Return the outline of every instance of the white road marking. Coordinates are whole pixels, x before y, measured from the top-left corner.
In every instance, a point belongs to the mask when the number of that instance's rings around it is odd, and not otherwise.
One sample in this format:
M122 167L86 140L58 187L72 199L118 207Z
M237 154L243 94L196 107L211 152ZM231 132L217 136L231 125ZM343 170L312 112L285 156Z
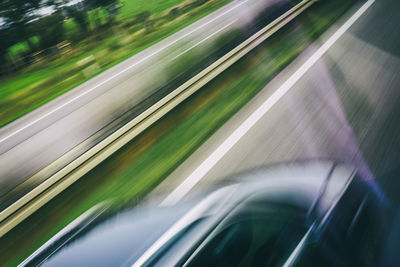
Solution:
M365 12L376 0L368 0L365 4L358 9L326 42L287 80L253 113L220 145L173 191L168 196L160 205L174 205L186 195L222 158L262 117L290 90L293 86L328 50Z
M89 93L118 76L122 74L141 63L146 60L150 58L189 35L207 25L242 5L249 0L245 0L227 10L221 14L207 22L197 27L191 31L178 38L172 42L164 46L131 65L101 82L89 89L71 99L47 113L44 114L38 118L32 121L15 131L0 139L0 144L2 143L11 137L31 126L50 115L64 107L75 101L79 98Z
M197 46L204 42L213 36L222 31L236 22L239 19L235 19L235 20L226 25L213 33L207 37L198 42L192 46L188 48L171 59L171 61L172 61L186 53Z

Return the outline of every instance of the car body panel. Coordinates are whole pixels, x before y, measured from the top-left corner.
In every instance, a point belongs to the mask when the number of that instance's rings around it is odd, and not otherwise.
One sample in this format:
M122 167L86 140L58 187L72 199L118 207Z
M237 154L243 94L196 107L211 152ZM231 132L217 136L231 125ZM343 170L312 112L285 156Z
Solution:
M311 161L276 165L258 168L226 179L224 185L211 193L206 193L184 204L179 204L175 206L151 208L139 206L105 218L91 228L85 234L63 244L41 259L44 266L81 265L145 266L182 265L189 262L214 235L225 225L227 220L238 213L238 207L259 201L269 204L290 205L304 212L304 229L302 237L296 239L300 244L292 248L285 262L290 265L295 262L303 250L304 244L299 245L309 240L315 229L322 233L328 227L324 226L333 221L335 208L353 180L356 172L353 167L329 161ZM36 262L37 254L33 254L21 265L29 265ZM135 238L141 241L135 242L128 241Z

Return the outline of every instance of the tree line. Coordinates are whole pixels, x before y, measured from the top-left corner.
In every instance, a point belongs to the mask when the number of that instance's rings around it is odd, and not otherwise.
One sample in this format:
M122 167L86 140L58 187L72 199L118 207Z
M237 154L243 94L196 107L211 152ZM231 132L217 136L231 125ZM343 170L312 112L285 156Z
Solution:
M4 74L10 70L6 67L10 60L9 55L9 50L13 45L23 42L28 46L27 56L37 51L45 50L65 40L65 31L64 22L66 18L70 18L74 20L78 26L82 38L89 36L92 32L90 27L89 12L99 10L101 9L106 16L107 25L115 23L115 18L118 13L119 4L118 0L84 0L72 2L69 0L1 0L0 5L0 74ZM36 42L32 41L35 36Z

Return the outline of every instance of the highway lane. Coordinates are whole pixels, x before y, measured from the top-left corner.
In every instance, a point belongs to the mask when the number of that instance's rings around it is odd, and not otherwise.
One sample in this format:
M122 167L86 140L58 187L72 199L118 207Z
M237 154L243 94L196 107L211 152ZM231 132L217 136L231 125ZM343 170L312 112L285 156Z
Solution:
M400 18L397 13L400 8L400 2L393 0L369 1L363 6L359 5L349 12L316 42L303 52L301 56L265 87L256 97L228 122L164 181L149 197L165 204L171 204L185 197L195 194L233 174L260 166L277 162L314 158L328 158L356 165L368 179L376 178L390 198L394 199L399 188L398 178L400 163L400 90L400 29ZM232 137L248 118L254 115L258 108L276 96L276 92L301 69L328 43L332 41L331 37L353 18L354 22L332 45L289 89L283 96L276 101L266 113L262 115L252 127L234 142ZM229 138L232 145L225 149L220 149ZM354 19L354 14L360 13L360 7L363 12Z
M92 79L71 91L14 122L0 129L0 197L19 184L70 150L81 144L78 150L66 160L65 164L84 152L138 114L149 105L149 101L145 101L164 85L170 82L165 70L179 63L179 56L184 55L194 49L207 50L218 37L225 32L246 25L251 17L265 6L278 2L278 0L259 1L249 0L239 0L231 3L193 24ZM40 181L46 178L42 176Z

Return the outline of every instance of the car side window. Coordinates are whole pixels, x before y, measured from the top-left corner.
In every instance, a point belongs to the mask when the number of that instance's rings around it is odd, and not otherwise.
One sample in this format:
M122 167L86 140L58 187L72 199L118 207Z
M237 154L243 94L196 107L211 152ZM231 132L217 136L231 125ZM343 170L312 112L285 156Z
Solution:
M284 263L297 245L306 232L307 228L305 227L304 216L298 214L298 210L282 206L269 207L267 208L254 205L246 205L230 218L227 219L211 237L205 243L198 253L189 261L188 266L278 266Z
M385 226L381 225L383 218L378 201L369 187L367 182L356 176L343 195L336 208L331 219L330 224L331 235L336 235L337 239L342 242L340 246L343 250L343 256L348 259L349 265L364 266L376 266L378 263L379 252L382 241L380 239L385 235L382 231Z
M380 238L385 235L382 232L382 227L378 224L382 220L377 201L369 191L366 185L361 179L356 176L346 190L337 204L335 208L327 219L324 226L319 233L316 233L315 243L308 243L297 266L376 266L378 263Z

